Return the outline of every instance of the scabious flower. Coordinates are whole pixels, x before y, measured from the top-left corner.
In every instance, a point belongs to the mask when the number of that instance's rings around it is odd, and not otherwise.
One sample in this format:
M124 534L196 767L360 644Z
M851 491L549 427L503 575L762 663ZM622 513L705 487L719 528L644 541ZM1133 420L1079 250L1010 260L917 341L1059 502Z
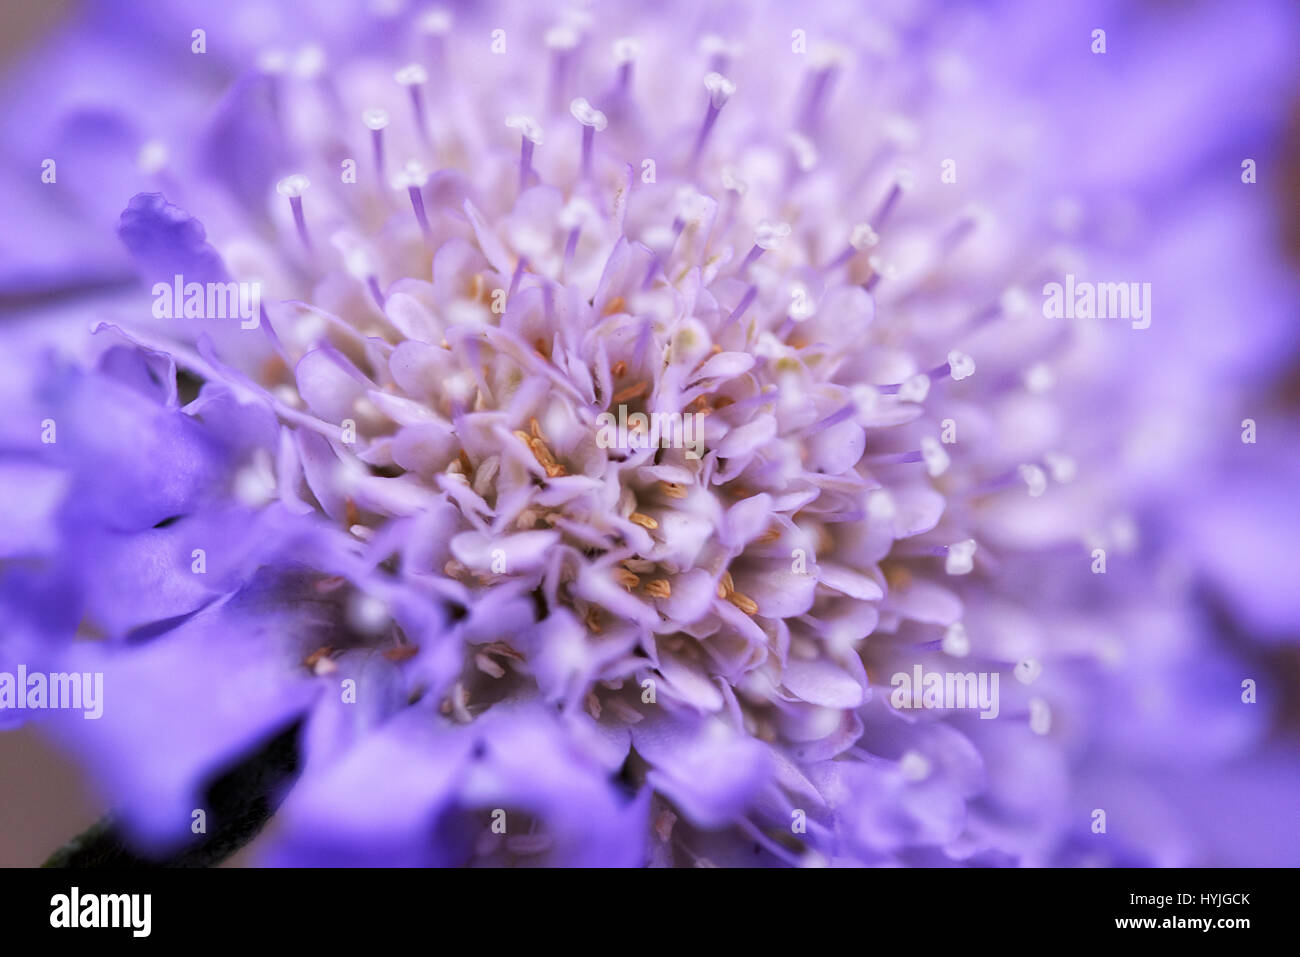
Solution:
M1169 751L1189 713L1210 727L1187 761L1216 762L1253 747L1264 721L1239 703L1239 667L1204 650L1209 626L1180 602L1188 578L1168 548L1139 535L1140 470L1124 456L1136 416L1096 413L1135 374L1127 322L1043 320L1041 286L1086 262L1146 268L1124 231L1152 212L1116 201L1091 165L1075 196L1062 195L1060 95L1037 93L988 51L1003 22L904 4L893 10L672 5L513 10L354 8L336 22L277 23L274 7L239 2L196 54L169 10L129 42L166 45L189 74L222 60L239 74L203 133L183 115L189 89L160 91L169 123L151 130L128 112L77 115L69 143L93 143L106 191L118 196L117 236L143 286L54 321L13 384L0 481L17 517L1 539L0 599L8 624L0 661L105 673L103 719L52 714L43 726L83 761L138 845L157 854L182 845L215 777L277 734L295 728L301 767L261 851L276 864L729 864L1168 863L1195 858L1191 839L1150 826L1116 769ZM916 670L1000 677L992 712L898 708L892 678ZM185 316L186 284L229 290L244 314ZM1094 807L1118 809L1113 841L1088 846ZM96 275L116 277L124 261L94 244ZM64 262L23 274L58 284ZM609 442L604 415L630 424ZM1088 61L1088 29L1068 39Z

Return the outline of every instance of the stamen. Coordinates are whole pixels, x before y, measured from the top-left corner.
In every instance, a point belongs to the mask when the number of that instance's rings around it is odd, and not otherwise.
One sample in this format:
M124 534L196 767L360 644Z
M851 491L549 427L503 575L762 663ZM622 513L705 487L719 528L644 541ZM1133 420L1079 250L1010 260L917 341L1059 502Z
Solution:
M1028 314L1030 306L1030 299L1023 289L1017 286L1011 286L1003 292L999 300L999 306L1002 313L1007 319L1018 319Z
M749 616L756 615L759 609L756 602L751 598L739 592L731 591L725 598L731 603L741 610L745 614Z
M421 191L428 181L428 174L422 164L415 160L409 160L400 174L393 179L394 187L400 189L405 188L410 198L415 217L425 237L430 237L432 233Z
M787 175L787 180L793 182L796 173L807 173L815 169L820 157L815 145L808 137L796 132L790 132L787 137L787 142L792 154L793 164Z
M1045 735L1050 732L1052 716L1050 707L1042 697L1035 697L1028 700L1030 730L1039 735Z
M945 562L945 570L947 574L955 576L969 574L973 569L973 560L976 549L976 542L971 538L948 546Z
M499 679L505 676L506 671L500 664L483 652L476 653L474 660L476 668L481 672L495 679Z
M618 66L616 92L620 97L628 95L630 91L634 64L641 51L640 42L634 38L627 37L616 40L613 46L615 60Z
M446 60L445 37L450 32L453 21L449 11L442 9L432 9L423 14L417 23L417 30L426 37L427 58L440 78L446 75Z
M870 221L878 229L883 226L895 208L899 200L904 193L910 191L914 184L914 177L910 169L902 168L895 173L895 181L875 214Z
M739 51L738 45L729 42L724 38L716 34L707 34L700 39L699 49L708 59L708 68L710 72L723 73L728 69L732 59Z
M136 159L137 169L146 177L155 177L165 187L164 192L169 196L178 196L184 191L169 168L170 154L165 144L158 140L151 140L142 144Z
M274 48L265 50L258 54L257 61L258 70L267 78L270 107L276 128L283 133L284 129L282 99L283 76L289 65L287 53L281 49Z
M946 373L950 375L954 381L960 381L974 374L975 370L975 363L973 357L956 350L951 350L948 355L948 362L929 373L931 377L940 376Z
M735 85L720 73L712 72L705 76L704 84L709 95L709 101L705 116L695 142L690 159L690 168L694 169L703 151L706 142L721 109L735 92Z
M873 292L883 278L892 278L896 274L896 270L892 263L888 262L877 256L869 257L868 264L872 270L871 277L861 285L867 292Z
M327 59L323 48L315 44L310 44L300 49L294 60L293 67L294 74L303 81L317 86L333 119L338 120L346 114L335 80L326 69Z
M901 401L920 403L925 401L930 388L931 381L928 375L918 374L910 377L900 385L897 393Z
M756 241L738 268L737 275L744 275L752 264L766 251L778 248L791 233L791 226L785 222L775 223L763 221L758 224Z
M570 227L566 242L561 267L561 281L564 281L575 254L577 245L581 230L581 224L575 221ZM562 221L562 225L569 225Z
M946 256L951 253L961 242L967 238L978 228L986 225L992 218L988 211L977 208L972 208L965 211L954 225L941 238L939 242L941 254Z
M543 132L539 124L531 117L521 114L514 114L506 118L506 127L520 131L521 147L519 189L521 193L527 188L529 179L532 174L532 159L535 146L540 145L543 141Z
M899 770L905 780L915 783L922 781L929 777L932 772L932 765L929 759L919 752L914 750L908 750L902 756L899 763Z
M1040 466L1032 464L1023 464L1018 467L1018 473L1027 485L1030 497L1036 498L1042 496L1046 490L1047 482L1047 474Z
M723 328L727 328L741 317L748 308L753 302L757 295L758 290L756 285L751 284L736 307L723 323Z
M816 52L813 67L814 73L809 86L809 92L799 122L800 129L807 133L813 132L816 128L830 88L844 57L844 52L834 47L828 47Z
M613 396L611 401L615 404L621 404L644 395L649 389L649 383L644 381L640 382L622 389Z
M552 52L552 62L550 78L550 87L548 99L552 113L558 112L563 102L568 82L573 52L580 41L580 36L574 28L568 25L562 24L548 30L544 36L544 43Z
M604 113L596 109L584 98L579 97L572 100L570 104L570 113L583 125L582 158L582 176L587 179L591 176L595 133L607 129L607 119Z
M937 440L930 436L921 438L921 454L928 473L932 477L937 477L945 473L950 464L950 457Z
M1055 452L1046 452L1044 456L1044 461L1053 479L1063 484L1071 482L1077 474L1077 466L1073 458L1063 453Z
M629 515L629 521L642 527L648 530L654 530L659 527L659 523L653 518L642 513L634 512Z
M691 185L683 185L677 189L676 200L678 211L672 223L672 238L662 253L654 253L642 283L642 289L649 289L655 276L664 263L672 254L687 225L699 223L705 214L704 198Z
M418 64L409 64L396 72L394 78L401 85L407 87L418 132L425 145L431 145L431 140L426 119L422 92L423 86L428 80L428 75L426 69Z
M365 110L362 115L363 123L371 130L372 150L374 164L381 182L384 180L384 159L383 130L388 126L390 119L388 112L381 108L373 107Z
M835 269L847 264L853 257L857 253L873 247L879 243L879 236L870 224L864 222L856 225L851 232L848 244L838 256L824 267L827 271Z
M517 291L523 273L527 266L528 261L526 257L521 256L512 275L510 286L507 292L507 304Z
M878 466L882 465L907 464L923 461L924 453L919 450L902 452L888 453L866 458L867 464Z
M301 174L293 174L279 181L276 186L277 193L289 199L295 222L299 235L307 251L311 252L313 248L305 221L302 204L302 193L311 185L307 177Z
M966 657L970 651L970 641L963 622L956 622L946 627L941 646L943 651L953 657Z
M926 394L920 394L920 398L908 398L919 393L921 376L931 380L950 376L957 382L975 373L975 363L973 358L957 350L951 350L948 355L948 361L928 371L909 378L906 382L877 386L876 388L883 394L899 394L902 399L913 401L922 401ZM903 394L906 388L908 394Z
M851 402L808 427L804 431L805 436L811 437L853 416L857 411L857 404Z
M372 258L368 251L361 244L345 251L345 265L349 273L355 278L365 283L381 312L385 304L385 298L383 294L376 275Z
M151 175L161 171L168 163L168 152L165 144L158 140L150 140L142 145L137 156L137 168L144 174Z

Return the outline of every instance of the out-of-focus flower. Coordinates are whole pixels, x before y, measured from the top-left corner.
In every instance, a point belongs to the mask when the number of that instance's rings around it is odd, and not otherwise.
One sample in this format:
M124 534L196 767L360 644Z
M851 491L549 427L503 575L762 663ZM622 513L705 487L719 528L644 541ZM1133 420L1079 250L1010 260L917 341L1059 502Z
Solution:
M1225 381L1288 333L1271 324L1225 361L1174 329L1206 318L1175 286L1188 260L1164 262L1145 237L1195 227L1235 201L1170 214L1154 178L1203 175L1202 126L1184 114L1160 118L1190 149L1154 166L1114 162L1080 92L1126 71L1158 108L1171 95L1122 49L1096 57L1081 19L1060 40L1084 75L1034 86L1021 59L1001 53L1019 21L898 3L889 9L671 6L513 11L356 9L332 22L280 23L275 6L238 2L198 55L166 11L118 48L165 46L186 69L237 74L204 131L189 120L198 90L168 90L154 130L133 73L106 110L68 121L60 178L86 205L12 278L30 294L133 267L150 293L85 305L96 326L89 345L72 330L24 351L0 476L13 516L0 540L0 664L105 673L105 717L50 716L48 731L83 759L137 841L155 853L183 842L213 777L280 731L299 723L302 766L265 851L275 864L1167 863L1199 860L1196 841L1117 817L1113 841L1087 848L1093 809L1133 761L1159 783L1171 759L1205 767L1250 752L1268 715L1240 703L1240 676L1188 599L1187 527L1149 503L1201 449L1176 435L1152 461L1138 446L1187 372L1155 360L1127 320L1044 320L1043 283L1090 266L1157 287L1151 334L1192 364L1195 382ZM894 677L926 672L997 679L986 711L897 706ZM1147 52L1195 49L1216 19L1194 19L1171 48L1116 12L1112 30ZM1251 8L1233 42L1265 44L1251 69L1267 77L1281 60L1266 13ZM185 316L187 284L232 291L225 317ZM92 256L70 262L71 237L93 226ZM124 253L98 246L110 206ZM97 162L99 191L68 174ZM1239 128L1248 140L1268 121L1251 112ZM1203 738L1187 748L1186 722L1206 722ZM1126 145L1143 123L1105 134ZM1233 100L1207 91L1215 116Z

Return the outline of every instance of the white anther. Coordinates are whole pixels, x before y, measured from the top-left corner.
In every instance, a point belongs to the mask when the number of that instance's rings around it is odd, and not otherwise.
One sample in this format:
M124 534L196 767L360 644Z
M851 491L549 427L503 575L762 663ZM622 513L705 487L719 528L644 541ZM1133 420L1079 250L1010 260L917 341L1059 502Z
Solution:
M539 123L530 116L523 114L512 114L505 119L505 126L519 132L521 136L536 145L541 145L543 141L543 131Z
M743 196L747 190L747 184L737 176L734 167L727 165L721 169L721 178L724 188Z
M561 209L557 220L562 229L569 230L579 227L584 223L597 218L597 214L593 205L586 199L575 196Z
M386 604L374 596L357 592L350 597L347 609L347 619L350 626L356 631L369 636L380 635L387 627L390 620L390 613Z
M816 70L823 70L843 63L850 59L850 52L844 47L835 43L819 43L811 50L809 56L812 67Z
M953 350L948 353L947 359L953 381L959 381L972 375L975 371L975 363L972 357L957 350Z
M1063 453L1055 452L1048 452L1044 454L1044 458L1053 479L1058 482L1065 484L1071 482L1077 474L1077 466L1073 458Z
M607 118L605 114L594 107L584 97L577 97L570 102L570 113L584 126L592 127L599 133L607 128Z
M1052 716L1050 708L1045 700L1035 697L1028 702L1030 713L1030 728L1035 734L1046 735L1051 729Z
M1041 467L1033 464L1023 464L1018 467L1018 472L1022 480L1026 483L1030 497L1039 497L1044 494L1047 486L1047 475Z
M449 11L442 9L432 9L423 14L418 21L417 27L421 32L432 35L446 35L450 30L454 22Z
M919 403L924 401L928 395L931 384L929 376L919 372L905 380L899 387L898 396L902 401Z
M428 183L429 175L425 167L418 160L412 159L407 161L404 167L392 179L392 185L397 189L407 189L411 187L422 188Z
M955 576L969 574L973 569L973 559L976 549L976 542L971 538L948 546L945 562L945 570L947 574Z
M960 658L966 657L970 651L970 643L968 634L963 623L957 621L946 628L941 645L943 651L950 656Z
M696 223L702 219L708 210L707 198L690 185L683 185L676 190L675 197L675 204L677 211L677 215L684 223L691 224Z
M898 512L893 498L886 490L878 489L868 494L866 501L867 514L872 518L883 521L892 519Z
M640 55L642 47L638 39L630 37L622 37L613 42L613 52L616 63L622 65L635 61Z
M1026 685L1033 683L1040 675L1042 671L1042 665L1036 658L1028 657L1018 662L1014 669L1014 674L1017 680Z
M295 59L294 66L295 73L301 78L310 80L319 76L325 70L326 58L323 48L314 44L310 44L300 49Z
M937 477L945 473L950 465L950 457L939 441L930 436L924 436L920 442L922 458L928 473L931 477Z
M299 198L310 185L310 180L303 174L292 174L277 182L276 190L279 195L291 198Z
M263 449L250 463L236 472L233 490L236 498L244 505L255 508L268 504L275 496L277 486L276 479L269 456Z
M428 74L422 65L413 63L403 67L394 73L394 78L399 85L406 86L422 85L428 82Z
M920 753L914 750L909 750L903 754L900 760L899 768L905 780L912 782L918 782L924 780L930 776L932 769L931 761Z
M908 149L916 145L920 135L919 128L916 123L905 117L895 114L885 118L882 125L882 131L885 137L898 146Z
M168 152L166 147L160 140L150 140L142 145L137 156L137 166L142 173L149 174L156 173L165 166L168 160Z
M784 239L791 234L791 228L788 223L780 222L775 223L768 221L761 221L758 226L756 232L756 243L762 250L771 250L779 247Z
M720 55L729 57L737 55L740 49L739 44L729 41L717 34L710 33L701 37L698 48L701 53L710 57Z
M363 111L362 116L362 121L370 130L375 131L382 130L387 127L390 121L390 115L385 109L377 107L372 107Z
M1024 290L1018 287L1009 287L1000 298L1000 307L1004 315L1009 318L1020 318L1028 313L1030 301Z
M561 24L547 30L544 36L544 44L550 49L560 51L568 51L574 49L578 44L580 38L578 32L571 25Z
M1109 533L1112 541L1119 550L1127 552L1135 548L1138 542L1138 529L1132 518L1126 515L1118 515L1109 522Z
M882 256L872 256L868 258L868 264L873 272L885 279L890 279L897 275L897 267L890 261L885 260Z
M711 72L704 77L704 84L709 94L711 104L716 110L724 106L736 90L735 84L718 72Z
M880 237L869 223L859 223L853 227L850 236L850 243L856 251L863 251L878 244Z
M257 66L261 72L269 74L282 74L287 70L289 63L289 56L284 50L277 48L271 48L260 52L257 56Z
M367 280L375 275L374 259L365 248L358 244L347 251L344 256L345 267L349 274L360 280Z
M788 135L787 140L794 155L798 166L801 172L808 172L815 168L820 157L814 143L807 137L797 132L793 132Z
M1040 362L1035 364L1028 369L1024 375L1025 386L1032 393L1041 394L1050 390L1055 383L1055 375L1050 367L1045 363Z

